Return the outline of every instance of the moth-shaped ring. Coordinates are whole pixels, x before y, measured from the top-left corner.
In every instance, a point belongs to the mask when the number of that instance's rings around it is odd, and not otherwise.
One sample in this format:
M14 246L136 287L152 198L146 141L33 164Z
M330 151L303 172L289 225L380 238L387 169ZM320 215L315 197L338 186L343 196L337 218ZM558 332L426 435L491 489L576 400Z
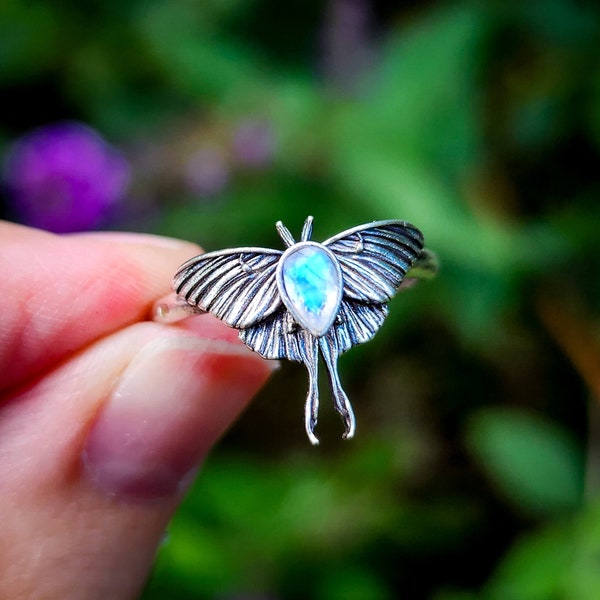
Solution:
M300 241L296 242L288 229L280 221L275 226L286 247L285 251L265 248L245 247L206 253L190 259L179 268L173 279L174 293L154 304L154 320L169 324L207 311L239 331L239 338L251 349L266 359L286 359L304 363L308 371L309 385L305 408L305 428L311 443L319 444L314 432L317 421L319 399L317 374L319 354L324 358L334 404L345 424L344 439L353 437L356 425L352 407L341 385L337 369L338 356L352 347L371 339L379 329L388 313L387 303L400 288L407 287L419 280L434 277L438 268L436 256L423 247L423 234L414 226L404 221L391 220L371 222L345 231L321 243L311 241L313 218L309 216L304 223Z

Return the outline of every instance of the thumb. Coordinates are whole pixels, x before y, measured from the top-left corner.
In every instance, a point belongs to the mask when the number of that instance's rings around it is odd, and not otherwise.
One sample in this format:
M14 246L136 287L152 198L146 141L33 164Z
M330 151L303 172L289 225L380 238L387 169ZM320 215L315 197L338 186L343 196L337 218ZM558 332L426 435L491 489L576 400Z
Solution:
M135 597L145 582L164 529L197 464L264 381L273 367L237 342L227 341L228 333L208 315L197 318L193 328L170 327L148 322L135 324L99 340L42 377L13 392L0 407L0 479L4 484L0 500L0 514L12 516L4 522L0 545L0 598L122 599Z

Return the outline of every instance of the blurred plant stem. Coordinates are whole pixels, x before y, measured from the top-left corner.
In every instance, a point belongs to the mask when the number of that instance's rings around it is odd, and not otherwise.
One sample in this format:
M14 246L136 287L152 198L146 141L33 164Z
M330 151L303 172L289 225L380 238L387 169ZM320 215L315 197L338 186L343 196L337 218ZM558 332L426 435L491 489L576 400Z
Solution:
M576 308L571 301L546 291L538 295L536 308L542 323L548 332L571 362L589 389L593 400L588 405L588 451L586 468L585 487L588 500L597 497L600 493L600 335L598 335L598 325L591 316Z
M577 313L573 307L569 305L567 301L549 293L545 292L538 296L537 303L537 310L543 324L562 350L570 360L590 389L596 400L600 400L600 337L593 332L598 329L589 316Z

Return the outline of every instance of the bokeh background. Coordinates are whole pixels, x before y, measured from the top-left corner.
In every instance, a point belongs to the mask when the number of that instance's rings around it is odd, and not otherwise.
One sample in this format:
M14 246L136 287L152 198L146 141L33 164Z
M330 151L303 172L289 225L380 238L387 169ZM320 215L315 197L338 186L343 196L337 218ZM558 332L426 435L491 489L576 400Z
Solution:
M296 235L308 213L315 216L315 240L373 219L406 219L421 228L443 263L440 278L394 298L389 319L373 341L346 354L339 370L359 419L356 439L341 441L342 425L329 404L324 381L318 449L307 444L302 415L307 375L299 365L285 364L214 452L170 528L143 598L295 599L590 600L600 597L600 322L598 318L600 227L600 9L596 2L580 0L386 2L377 0L88 0L0 2L0 151L2 158L2 217L59 232L98 229L126 229L189 238L212 250L238 245L281 246L273 224L281 218Z

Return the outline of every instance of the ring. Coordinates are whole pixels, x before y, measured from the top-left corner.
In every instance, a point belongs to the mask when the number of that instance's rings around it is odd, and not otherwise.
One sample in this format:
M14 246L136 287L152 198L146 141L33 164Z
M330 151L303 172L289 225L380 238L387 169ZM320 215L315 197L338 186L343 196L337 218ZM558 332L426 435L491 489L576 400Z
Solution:
M378 221L358 226L338 234L321 243L311 241L313 217L309 216L305 222L298 243L282 222L276 222L276 228L286 247L285 251L255 247L244 247L205 253L189 260L179 267L173 281L174 292L153 304L153 319L161 323L173 323L192 316L209 312L239 331L239 337L248 347L266 359L286 359L305 364L309 377L309 388L305 405L305 428L311 444L319 444L314 431L317 422L319 398L318 387L318 359L320 354L325 362L335 408L341 415L345 426L344 439L352 438L357 427L353 409L340 383L337 367L338 356L355 345L369 341L379 329L388 313L387 302L400 290L410 287L420 280L431 280L440 269L436 255L424 247L423 233L405 221L392 220Z

